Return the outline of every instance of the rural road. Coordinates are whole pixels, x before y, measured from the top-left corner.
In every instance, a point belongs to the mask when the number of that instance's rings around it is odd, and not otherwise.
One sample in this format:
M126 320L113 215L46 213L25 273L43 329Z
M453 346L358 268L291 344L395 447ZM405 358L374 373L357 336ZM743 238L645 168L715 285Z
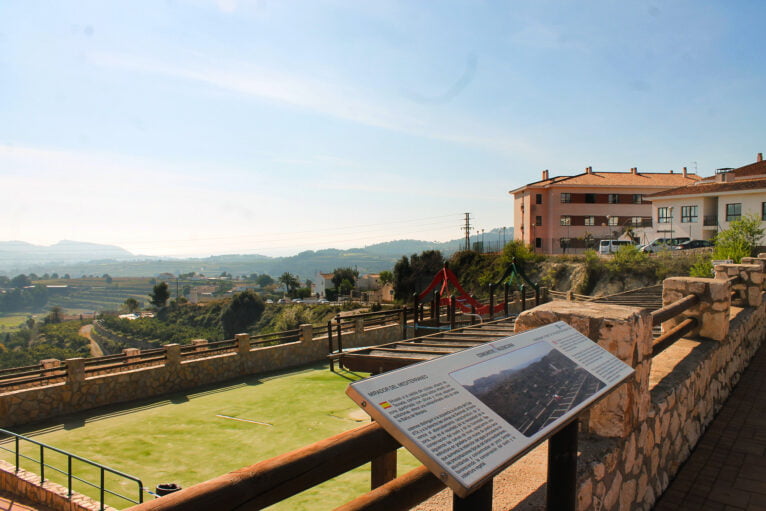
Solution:
M90 334L92 329L92 325L88 324L81 327L78 334L90 340L90 345L91 357L99 357L104 355L103 351L97 342L92 338Z

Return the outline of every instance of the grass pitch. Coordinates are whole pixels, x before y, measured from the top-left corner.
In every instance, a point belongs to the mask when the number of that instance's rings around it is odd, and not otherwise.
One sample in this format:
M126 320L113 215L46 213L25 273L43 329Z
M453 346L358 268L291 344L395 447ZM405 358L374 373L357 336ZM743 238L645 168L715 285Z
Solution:
M140 478L145 487L152 489L158 484L172 482L186 487L278 455L366 423L370 420L345 394L345 386L363 376L350 373L331 373L325 363L293 372L248 377L192 392L171 394L159 399L85 413L61 418L58 424L17 432L49 445L62 449ZM369 464L283 502L270 509L308 510L333 508L369 490L370 478ZM420 465L407 451L399 450L399 474ZM47 469L46 477L66 486L66 479ZM46 462L66 468L66 460L46 455ZM75 466L92 481L98 481L98 472ZM97 499L99 493L80 484L74 488ZM123 499L107 498L107 503L119 508L129 506ZM135 498L135 485L125 484L118 488ZM39 474L39 468L27 460L21 467ZM23 449L31 457L40 457L31 445ZM14 462L6 452L2 458ZM244 420L226 419L222 415Z

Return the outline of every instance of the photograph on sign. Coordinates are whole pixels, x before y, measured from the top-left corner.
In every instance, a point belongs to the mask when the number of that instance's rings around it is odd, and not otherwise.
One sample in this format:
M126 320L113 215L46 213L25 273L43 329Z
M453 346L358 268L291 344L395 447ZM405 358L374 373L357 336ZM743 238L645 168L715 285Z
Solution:
M603 388L605 384L547 342L539 342L524 348L454 372L449 374L467 390L526 437L530 437Z
M634 370L564 322L558 322L429 361L415 364L352 383L346 393L386 430L460 496L465 496L569 421L581 411L631 375Z

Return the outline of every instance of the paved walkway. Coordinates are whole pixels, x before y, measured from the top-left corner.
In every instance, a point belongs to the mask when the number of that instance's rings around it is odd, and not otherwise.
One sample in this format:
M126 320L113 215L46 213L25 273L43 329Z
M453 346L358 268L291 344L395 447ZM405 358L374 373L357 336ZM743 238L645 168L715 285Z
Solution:
M33 504L26 500L8 493L4 491L0 490L0 511L48 511L49 508Z
M693 510L698 511L766 511L766 347L762 346L743 374L739 383L694 450L692 454L655 507L655 511Z

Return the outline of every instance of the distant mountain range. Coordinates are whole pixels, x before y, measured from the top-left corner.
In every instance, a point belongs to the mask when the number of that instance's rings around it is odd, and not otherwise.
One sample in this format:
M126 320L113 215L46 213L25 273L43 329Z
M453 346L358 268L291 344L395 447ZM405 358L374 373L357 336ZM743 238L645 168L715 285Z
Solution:
M51 246L40 246L20 241L12 241L0 242L0 269L10 266L19 266L52 263L68 263L108 259L119 260L136 258L133 254L119 247L92 243L63 240Z
M363 274L392 269L397 259L427 250L439 250L446 256L464 248L465 238L442 242L431 242L419 240L397 240L347 250L327 249L316 251L305 251L290 257L271 257L255 254L239 254L212 256L204 258L187 258L155 257L135 255L117 246L71 241L62 241L51 246L41 246L19 241L0 242L0 274L12 276L22 273L35 273L39 275L56 272L60 275L68 274L73 277L108 274L112 276L155 276L161 273L186 273L194 271L213 276L226 272L235 275L248 275L252 273L266 273L276 277L287 271L303 278L314 278L318 271L329 272L338 267L353 267ZM513 229L496 228L483 234L484 251L500 250L504 242L513 240ZM475 235L470 242L476 243Z

